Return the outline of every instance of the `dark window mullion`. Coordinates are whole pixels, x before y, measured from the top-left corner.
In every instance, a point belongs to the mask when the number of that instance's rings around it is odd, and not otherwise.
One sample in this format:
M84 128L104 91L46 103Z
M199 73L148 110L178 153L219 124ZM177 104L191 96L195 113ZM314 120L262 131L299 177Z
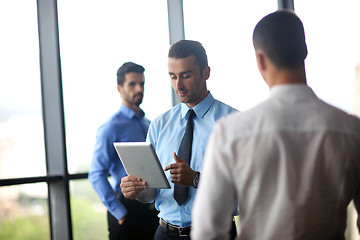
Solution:
M294 10L294 0L278 0L278 9L289 9Z
M37 0L39 41L41 82L44 131L46 159L47 175L61 175L61 180L54 182L48 182L50 222L51 232L51 238L54 240L68 240L72 239L72 235L70 209L69 188L66 157L65 135L62 86L61 77L61 69L58 30L57 0Z

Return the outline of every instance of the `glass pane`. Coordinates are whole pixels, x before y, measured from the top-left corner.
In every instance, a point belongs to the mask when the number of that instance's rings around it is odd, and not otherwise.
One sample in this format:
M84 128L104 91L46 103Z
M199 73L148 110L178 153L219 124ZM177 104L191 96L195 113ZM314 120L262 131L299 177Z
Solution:
M335 1L323 0L314 1L308 0L295 1L295 10L298 15L303 21L308 49L308 56L306 62L306 67L308 84L312 87L316 94L325 101L347 112L356 114L360 116L360 47L360 32L357 30L360 25L360 17L359 12L360 6L360 2L356 0ZM351 203L348 208L348 224L345 236L349 240L359 239L360 237L356 224L357 215L354 207Z
M94 190L92 188L90 184L87 180L78 180L70 182L71 210L73 232L73 236L74 240L93 239L107 239L108 237L106 208L104 206L100 201Z
M87 171L90 164L97 128L120 107L120 96L117 90L116 73L118 68L126 61L131 61L145 66L145 93L142 107L148 118L152 119L171 107L171 87L167 71L167 53L169 45L167 11L166 1L133 0L127 1L110 0L105 2L98 0L66 0L58 2L62 71L66 128L66 137L69 172L73 173Z
M41 93L39 63L39 57L36 0L15 0L13 1L0 1L0 30L1 34L0 43L0 64L1 68L0 75L0 178L11 178L33 176L46 174L45 159L44 140L41 105Z
M48 202L47 187L46 183L33 184L19 185L7 187L0 187L0 239L6 239L10 240L15 239L40 240L45 240L50 239L50 228L48 212Z
M254 49L252 43L252 32L257 22L263 17L269 13L277 10L277 0L262 0L248 1L228 0L220 1L199 0L195 1L189 0L184 0L185 39L196 40L202 43L207 52L209 64L211 68L211 75L207 83L209 89L217 99L226 103L242 111L251 107L263 100L268 96L268 89L263 81L257 68Z
M360 25L360 14L359 16L360 2L357 0L347 0L343 1L327 0L319 0L317 1L305 0L295 1L295 11L302 20L304 25L308 49L308 56L306 62L307 77L309 84L320 98L348 112L353 112L355 100L355 78L356 66L360 64L360 32L357 30Z

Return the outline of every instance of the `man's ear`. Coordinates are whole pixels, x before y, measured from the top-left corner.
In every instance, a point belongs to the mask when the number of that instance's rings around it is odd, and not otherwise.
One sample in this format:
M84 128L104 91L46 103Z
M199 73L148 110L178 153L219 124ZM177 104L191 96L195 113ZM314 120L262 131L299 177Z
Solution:
M118 84L117 87L118 92L121 94L122 94L123 87L122 86Z
M269 75L271 72L271 64L268 59L266 54L262 51L261 50L257 50L256 53L256 59L258 68L261 75L264 80L269 87L270 87L269 82Z
M208 66L204 68L202 75L205 80L207 80L210 76L210 70L211 70L209 66Z
M266 70L266 62L265 58L266 58L264 54L261 50L257 50L256 53L256 57L257 65L259 69L260 72L264 72L262 71Z

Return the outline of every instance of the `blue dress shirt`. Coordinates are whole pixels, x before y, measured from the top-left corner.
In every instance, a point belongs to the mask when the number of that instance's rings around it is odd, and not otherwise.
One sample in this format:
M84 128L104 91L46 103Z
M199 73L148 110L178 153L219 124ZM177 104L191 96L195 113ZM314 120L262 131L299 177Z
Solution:
M145 141L147 132L150 122L147 118L144 117L144 113L139 115L131 109L121 104L120 110L116 113L98 129L93 156L89 171L89 180L92 186L98 195L101 201L112 215L117 219L121 219L127 212L126 208L122 204L116 197L116 192L121 192L120 185L122 176L123 177L127 175L113 145L113 142L141 142ZM108 179L109 173L111 176L111 184L109 183Z
M173 152L177 153L178 149L186 128L187 118L187 113L190 108L186 104L182 103L172 108L155 119L150 125L147 141L151 142L158 156L163 168L175 162L173 156ZM210 134L216 121L220 118L228 114L237 110L217 100L209 93L205 99L193 108L196 115L193 119L194 123L193 140L192 151L190 163L190 167L195 171L201 172L203 157ZM160 212L158 216L167 222L175 225L185 227L191 225L191 212L196 191L194 187L189 187L189 192L187 200L179 207L173 196L174 190L174 185L171 181L170 171L166 171L166 175L172 189L156 189L155 202L156 207Z

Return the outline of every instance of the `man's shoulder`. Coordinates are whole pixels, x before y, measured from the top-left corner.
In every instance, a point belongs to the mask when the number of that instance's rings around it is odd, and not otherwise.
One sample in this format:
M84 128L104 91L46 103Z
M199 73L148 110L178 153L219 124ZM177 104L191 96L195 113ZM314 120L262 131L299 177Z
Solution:
M214 104L218 105L218 106L223 108L228 109L231 111L238 111L238 110L231 106L219 100L215 99L214 100Z
M122 129L130 124L132 124L132 120L130 118L120 111L118 111L111 116L99 127L99 131L107 132L116 130L117 129Z
M248 118L246 117L244 117L244 113L243 112L235 111L230 114L229 114L218 120L217 125L222 125L227 126L228 129L230 129L234 127L244 126L246 123ZM251 124L251 121L250 122ZM237 124L238 123L240 124Z
M247 136L252 133L258 128L258 124L259 120L263 117L264 111L269 103L267 100L266 100L247 110L243 111L233 110L234 108L230 107L233 111L228 114L222 118L217 122L218 128L222 128L222 131L226 131L226 134L232 135L235 133L241 136Z
M309 131L323 131L327 130L340 132L352 135L360 136L360 118L357 117L329 104L319 99L308 102L307 105L299 104L293 108L289 108L288 106L279 104L270 99L268 99L243 112L239 112L230 114L221 119L219 123L225 128L227 132L237 132L242 135L247 136L251 133L257 133L265 128L274 130L279 129L306 129Z
M126 115L121 112L117 112L115 113L110 117L108 119L103 125L106 126L110 126L118 124L121 124L129 120L129 119Z
M330 125L331 125L336 129L340 131L345 131L354 134L360 135L360 119L359 117L344 111L321 100L319 100L322 104L323 108L323 112L322 110L324 121L325 121Z
M239 112L238 110L234 108L227 104L223 103L223 102L216 99L215 99L213 104L211 108L212 109L211 111L215 114L216 118L221 118L232 114L233 113Z
M148 120L148 118L144 116L143 118L143 122L144 120L145 122L150 123L151 122L149 118Z
M182 104L176 104L178 105L174 106L170 109L164 112L157 117L153 120L152 119L151 124L156 124L160 122L165 122L171 119L172 117L181 113L181 109L180 105Z

